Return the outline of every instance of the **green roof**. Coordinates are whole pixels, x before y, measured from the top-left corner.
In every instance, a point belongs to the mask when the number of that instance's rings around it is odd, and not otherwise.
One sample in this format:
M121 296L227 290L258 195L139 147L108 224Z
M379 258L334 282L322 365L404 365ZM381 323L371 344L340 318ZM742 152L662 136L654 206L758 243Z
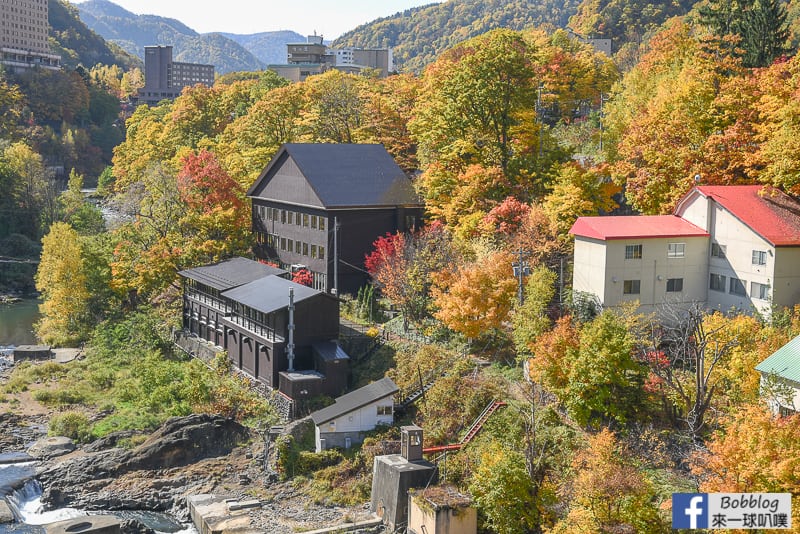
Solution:
M756 366L756 370L763 373L773 373L783 378L797 382L800 382L800 336L797 336L766 359Z

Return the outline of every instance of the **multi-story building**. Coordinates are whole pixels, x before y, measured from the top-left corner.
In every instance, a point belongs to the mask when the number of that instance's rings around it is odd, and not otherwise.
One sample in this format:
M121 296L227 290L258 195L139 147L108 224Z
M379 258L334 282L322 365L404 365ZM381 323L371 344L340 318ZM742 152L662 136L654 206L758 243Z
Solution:
M183 281L183 327L187 334L201 338L219 350L225 350L235 367L267 386L277 389L281 383L292 398L318 394L338 395L347 387L348 357L332 342L339 337L339 307L337 299L332 296L286 279L286 271L244 258L234 258L218 263L184 270L178 273ZM295 381L306 385L304 389L295 386Z
M48 0L0 0L0 64L12 70L19 70L34 67L39 67L56 70L60 68L60 56L51 52L48 40L49 25L48 14Z
M367 49L351 47L340 49L328 48L323 41L323 37L315 34L307 37L306 43L293 43L287 44L287 63L280 65L268 65L269 69L293 82L303 81L309 76L322 73L333 68L349 73L357 74L369 69L378 71L381 77L385 77L394 71L393 57L391 48L373 48Z
M145 85L139 92L139 103L155 104L165 99L173 99L180 95L184 87L192 86L198 83L213 87L215 76L215 70L213 65L173 62L173 46L145 46Z
M381 144L284 144L247 193L252 203L253 230L257 239L256 255L279 264L281 268L289 270L307 268L313 275L313 287L321 291L355 292L369 279L364 269L364 257L372 251L374 240L389 233L411 230L421 222L423 207L408 178Z
M800 202L773 188L750 185L746 186L697 186L679 202L672 216L634 216L580 217L570 231L575 237L575 258L573 289L594 294L603 306L616 306L626 301L638 301L643 311L652 311L665 302L679 303L700 302L713 309L728 310L735 309L745 313L758 313L768 318L772 310L800 303Z

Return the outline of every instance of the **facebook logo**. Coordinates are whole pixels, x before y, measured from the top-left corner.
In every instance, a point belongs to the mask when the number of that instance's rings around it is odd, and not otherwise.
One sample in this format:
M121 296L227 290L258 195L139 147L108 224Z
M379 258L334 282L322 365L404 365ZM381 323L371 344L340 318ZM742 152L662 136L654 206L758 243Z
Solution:
M693 529L708 528L709 518L708 494L702 493L674 493L672 497L672 529Z

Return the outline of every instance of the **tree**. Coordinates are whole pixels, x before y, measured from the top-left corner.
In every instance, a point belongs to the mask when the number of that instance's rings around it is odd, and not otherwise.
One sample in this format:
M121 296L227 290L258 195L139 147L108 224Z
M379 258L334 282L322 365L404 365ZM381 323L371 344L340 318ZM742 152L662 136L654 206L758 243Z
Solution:
M669 305L662 306L660 323L653 328L654 335L651 344L642 357L652 373L662 381L664 386L679 405L691 437L697 440L705 427L706 415L719 385L719 375L725 359L739 341L733 322L716 320L705 313L699 304L694 304L687 309Z
M49 232L43 239L42 257L35 278L37 290L42 294L43 301L40 307L42 318L36 326L37 333L42 340L52 345L69 345L85 339L88 334L87 316L89 312L88 303L90 298L78 234L68 224L57 222L52 225Z
M61 220L70 224L80 235L97 234L105 230L105 225L102 214L99 209L90 203L85 197L82 191L83 183L83 176L79 174L73 169L70 173L67 190L62 193L58 199Z
M437 310L433 315L452 330L474 339L499 329L507 319L512 308L517 286L511 267L512 259L510 255L505 253L494 253L473 263L458 268L456 272L440 272L432 291Z
M555 294L556 274L545 267L539 265L531 273L526 282L524 304L516 304L513 316L513 338L518 358L530 356L532 347L539 337L550 329L551 321L547 314L547 309Z
M569 354L568 382L560 400L568 409L572 417L581 425L587 425L614 420L622 424L635 418L642 404L642 385L646 376L644 367L634 358L635 341L623 319L610 311L604 311L593 321L584 325L580 332L580 344L578 349Z
M577 474L572 483L572 495L569 512L565 518L551 530L551 534L564 534L576 532L646 532L650 533L669 532L669 528L653 502L654 491L650 482L632 463L632 459L608 429L604 429L590 438L587 448L577 454L573 462L573 469Z
M479 509L486 518L486 527L499 534L522 534L535 528L537 521L537 508L533 496L534 492L533 483L525 467L525 458L523 454L505 447L496 442L486 448L472 477L470 490Z
M364 104L359 87L360 80L357 76L343 73L333 69L321 75L310 77L305 83L306 107L301 111L302 121L311 142L354 143L357 131L362 127Z
M722 421L722 427L707 444L707 451L700 452L692 458L692 471L700 478L700 492L776 492L792 494L792 525L800 520L800 485L797 474L800 470L800 416L775 417L762 405L746 405Z

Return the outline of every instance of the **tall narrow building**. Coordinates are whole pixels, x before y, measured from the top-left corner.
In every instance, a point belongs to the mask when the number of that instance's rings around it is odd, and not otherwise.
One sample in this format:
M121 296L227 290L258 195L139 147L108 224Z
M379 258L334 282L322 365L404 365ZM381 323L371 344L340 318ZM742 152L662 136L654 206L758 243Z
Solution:
M165 99L173 99L180 95L184 87L201 83L210 87L214 85L215 69L213 65L173 62L173 46L145 46L145 87L139 91L139 103L155 104Z
M48 12L48 0L0 0L0 63L10 70L20 70L37 66L55 70L60 69L60 56L51 52L48 40L49 25Z

